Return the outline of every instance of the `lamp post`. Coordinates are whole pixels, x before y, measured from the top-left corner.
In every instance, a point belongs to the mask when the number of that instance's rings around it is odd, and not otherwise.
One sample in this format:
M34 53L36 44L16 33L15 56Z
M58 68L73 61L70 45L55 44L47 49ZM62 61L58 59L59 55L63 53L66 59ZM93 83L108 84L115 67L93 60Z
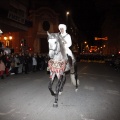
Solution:
M10 41L12 40L12 36L7 37L5 36L4 35L5 44L8 48L10 45Z

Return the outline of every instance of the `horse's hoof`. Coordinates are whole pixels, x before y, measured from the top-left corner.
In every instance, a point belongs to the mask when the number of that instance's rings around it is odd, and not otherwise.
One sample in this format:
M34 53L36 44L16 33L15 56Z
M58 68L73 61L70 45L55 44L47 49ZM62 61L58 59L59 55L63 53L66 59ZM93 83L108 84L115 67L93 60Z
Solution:
M52 97L53 96L57 95L55 93L51 93Z
M76 93L78 90L78 88L76 88L75 91Z
M59 92L59 95L63 94L61 93L63 92Z
M53 106L54 107L58 107L58 103L54 103Z
M55 96L57 94L52 94L50 95Z

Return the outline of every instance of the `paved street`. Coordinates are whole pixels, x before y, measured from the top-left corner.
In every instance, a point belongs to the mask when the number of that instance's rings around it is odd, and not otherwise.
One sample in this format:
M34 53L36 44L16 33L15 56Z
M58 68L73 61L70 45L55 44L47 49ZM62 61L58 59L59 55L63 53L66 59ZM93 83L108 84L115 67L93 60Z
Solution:
M76 93L75 91L75 87L71 84L69 77L69 75L67 75L67 81L64 87L64 91L63 91L62 95L59 96L58 107L59 108L53 108L54 97L50 95L48 88L49 76L50 75L45 72L47 71L42 71L26 74L10 75L12 76L6 77L4 78L6 79L0 79L0 120L120 120L120 73L117 72L112 68L108 65L106 65L102 63L84 63L80 62L82 63L78 63L78 76L79 74L80 84L79 89Z

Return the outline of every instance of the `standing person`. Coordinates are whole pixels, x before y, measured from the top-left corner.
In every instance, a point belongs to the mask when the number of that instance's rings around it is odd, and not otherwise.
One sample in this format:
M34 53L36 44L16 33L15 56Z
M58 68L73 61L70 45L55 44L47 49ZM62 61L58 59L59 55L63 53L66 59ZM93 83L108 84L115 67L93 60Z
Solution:
M10 65L11 63L9 71L11 75L15 74L15 58L14 54L11 54L10 57Z
M20 61L18 57L18 54L16 54L14 58L15 62L15 74L18 74L18 70L20 63Z
M18 73L23 73L23 69L24 59L24 53L19 53L18 58L20 62L18 70Z
M28 55L28 72L32 72L33 68L32 63L32 54L30 52Z
M36 70L37 66L37 57L35 53L32 58L33 71L34 72L36 72L37 68Z
M58 29L59 27L60 33L60 37L62 37L62 41L64 45L66 54L69 54L67 55L71 56L73 62L75 62L75 59L72 52L69 47L71 47L72 43L71 36L66 32L67 28L65 24L59 24Z
M9 72L11 64L10 57L8 54L6 57L6 61L5 68L6 66L5 70L6 76L9 76L10 72Z
M1 58L0 59L0 75L1 79L4 79L5 65Z
M25 55L24 60L24 70L25 74L28 74L29 70L29 65L28 67L29 61L29 56L27 55Z

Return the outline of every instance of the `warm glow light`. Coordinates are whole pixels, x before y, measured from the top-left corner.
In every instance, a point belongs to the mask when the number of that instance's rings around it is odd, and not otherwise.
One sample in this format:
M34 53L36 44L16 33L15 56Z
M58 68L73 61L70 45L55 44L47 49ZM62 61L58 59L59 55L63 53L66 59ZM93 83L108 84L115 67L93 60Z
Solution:
M106 45L103 45L103 47L106 47Z
M22 46L23 46L22 42L21 45Z
M9 39L12 40L12 36L9 36Z
M70 14L68 10L66 13L68 16Z
M9 39L5 36L4 39L5 40Z

